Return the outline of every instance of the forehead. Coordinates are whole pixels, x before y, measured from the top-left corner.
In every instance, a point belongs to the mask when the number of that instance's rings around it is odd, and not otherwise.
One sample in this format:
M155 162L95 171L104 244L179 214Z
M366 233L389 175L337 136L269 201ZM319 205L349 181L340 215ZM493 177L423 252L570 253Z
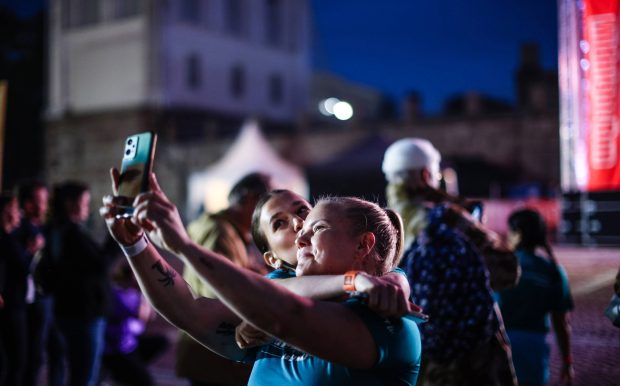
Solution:
M282 212L286 213L293 210L302 205L311 208L310 204L302 197L292 192L286 191L275 195L264 204L261 215L261 221L265 220L269 221L272 216L277 213Z
M43 187L37 187L33 192L33 197L35 200L39 199L46 199L48 196L48 192L47 188Z
M39 187L34 188L33 193L33 195L46 195L48 194L48 190L47 188L43 186L39 186Z
M334 203L328 202L319 202L312 210L309 214L306 220L309 224L313 221L321 219L325 220L334 221L343 221L344 217L340 206Z

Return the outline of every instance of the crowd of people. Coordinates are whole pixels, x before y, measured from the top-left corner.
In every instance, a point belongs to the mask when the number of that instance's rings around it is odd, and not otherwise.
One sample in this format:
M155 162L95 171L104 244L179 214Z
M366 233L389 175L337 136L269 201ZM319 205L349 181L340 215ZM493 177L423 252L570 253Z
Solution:
M170 346L167 338L148 331L154 309L179 330L175 354L177 375L193 385L476 385L546 385L549 380L549 348L546 338L552 324L562 356L562 380L569 385L574 375L570 345L569 313L574 308L566 275L548 243L545 222L539 213L528 208L515 212L508 218L509 233L505 239L483 226L480 203L447 194L441 187L440 154L430 142L415 137L398 140L386 150L382 167L388 183L386 193L388 209L355 197L322 197L313 204L293 191L276 188L267 174L251 172L231 188L228 208L215 213L204 213L185 228L176 207L162 191L154 175L150 175L150 190L136 197L133 216L119 216L122 199L114 194L104 197L101 212L111 236L104 245L97 244L84 225L89 216L90 194L86 184L70 181L54 186L48 205L48 187L37 181L21 183L17 196L7 192L1 195L0 262L0 385L36 385L42 365L46 362L49 385L98 385L104 377L123 385L154 385L147 366ZM164 256L173 255L183 263L183 272L177 272ZM117 192L118 172L112 172L112 191Z

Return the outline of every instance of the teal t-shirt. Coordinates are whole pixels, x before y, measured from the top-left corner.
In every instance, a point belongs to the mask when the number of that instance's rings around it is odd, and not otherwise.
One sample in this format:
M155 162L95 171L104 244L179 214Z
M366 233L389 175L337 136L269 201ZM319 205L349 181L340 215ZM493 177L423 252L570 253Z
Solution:
M293 271L288 269L280 268L272 271L264 276L271 280L276 279L284 279L296 277L296 273ZM401 268L397 267L396 267L390 272L398 273L406 277L406 273Z
M418 328L415 322L407 318L385 319L371 311L358 298L351 298L343 303L359 316L367 326L374 339L379 356L378 362L372 369L366 370L354 369L339 365L305 353L278 340L250 351L246 360L255 362L248 386L285 385L315 385L319 386L361 385L415 385L418 377L421 355L421 341ZM283 279L295 277L295 272L285 269L276 269L265 276L270 279ZM404 271L397 269L399 273Z
M356 385L415 385L418 377L421 354L421 342L418 328L415 322L404 318L392 319L384 319L368 309L359 300L352 298L343 303L361 318L373 336L379 356L378 362L372 369L366 370L354 369L339 365L305 353L278 340L266 345L250 351L249 355L255 357L246 359L255 361L253 370L248 385L253 386L278 385L310 385L325 386Z
M518 248L515 253L518 257L522 272L518 285L514 288L499 292L497 297L506 329L511 330L520 330L547 333L550 325L549 316L550 312L567 312L574 308L573 302L566 273L562 267L554 264L549 260Z
M294 271L287 269L280 268L272 271L266 274L265 277L271 280L276 279L286 279L296 277L296 273Z

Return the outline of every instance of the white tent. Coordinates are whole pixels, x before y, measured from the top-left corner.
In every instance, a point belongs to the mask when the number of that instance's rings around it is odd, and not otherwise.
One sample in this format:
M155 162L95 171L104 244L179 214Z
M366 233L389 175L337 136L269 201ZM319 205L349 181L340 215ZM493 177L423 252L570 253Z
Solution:
M216 163L211 165L204 170L190 175L188 185L187 215L189 219L195 218L201 208L211 212L225 208L228 204L227 197L231 186L245 175L252 172L263 172L271 175L274 187L289 189L305 197L308 195L308 185L302 170L298 167L280 158L265 138L255 120L250 120L245 123L238 137L224 156Z

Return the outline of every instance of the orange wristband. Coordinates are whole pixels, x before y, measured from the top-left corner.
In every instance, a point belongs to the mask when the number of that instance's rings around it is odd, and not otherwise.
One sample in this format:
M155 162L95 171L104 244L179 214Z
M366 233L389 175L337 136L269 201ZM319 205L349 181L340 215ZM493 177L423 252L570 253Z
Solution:
M344 279L343 290L346 292L354 292L356 291L355 284L355 280L356 276L361 272L359 271L349 271L344 274Z

